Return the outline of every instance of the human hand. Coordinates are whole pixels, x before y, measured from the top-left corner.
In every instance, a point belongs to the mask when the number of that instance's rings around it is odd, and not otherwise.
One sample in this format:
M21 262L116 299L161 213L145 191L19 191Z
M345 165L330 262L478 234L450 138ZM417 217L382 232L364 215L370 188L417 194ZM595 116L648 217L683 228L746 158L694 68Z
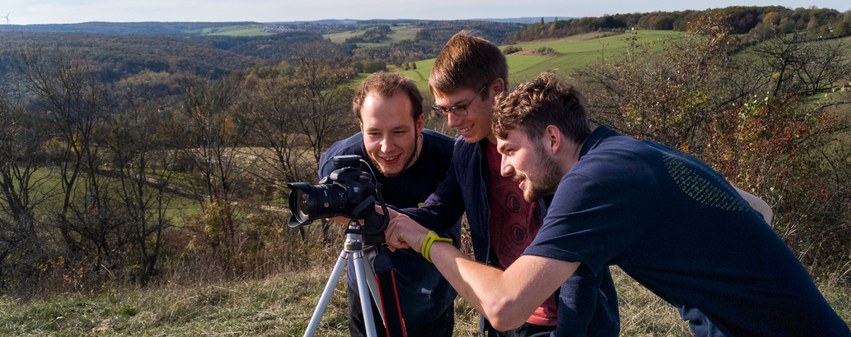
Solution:
M385 231L385 242L391 251L395 251L398 249L413 248L416 252L420 252L423 238L426 236L429 230L424 227L406 215L395 211L390 210L395 215L391 215L388 227Z

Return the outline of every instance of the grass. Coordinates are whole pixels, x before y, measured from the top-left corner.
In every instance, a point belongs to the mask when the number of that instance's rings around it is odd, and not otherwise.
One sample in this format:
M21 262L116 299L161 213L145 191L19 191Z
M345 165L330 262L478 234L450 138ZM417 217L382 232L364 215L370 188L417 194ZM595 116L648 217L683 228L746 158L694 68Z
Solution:
M260 280L247 280L213 284L185 285L169 284L149 289L127 289L96 294L66 294L54 298L29 302L7 297L0 297L0 335L31 336L79 336L86 335L109 336L188 336L211 335L302 336L330 273L333 256L327 261L317 263L305 270L291 270ZM686 323L680 320L675 309L630 279L614 267L613 272L619 293L623 336L692 336ZM347 308L344 282L340 280L319 326L316 336L347 336L346 312ZM820 288L845 322L851 321L851 288L826 280L818 282ZM475 336L478 323L477 315L462 299L456 301L456 336Z
M58 168L41 168L35 171L32 180L35 184L33 188L31 196L37 205L35 211L37 216L46 217L50 216L50 212L61 208L62 198L62 191L60 178ZM165 210L166 217L176 223L182 223L184 218L196 214L200 212L200 206L198 202L191 198L173 194L168 194L165 196L169 199L169 203ZM98 177L103 180L101 183L117 189L117 179L108 177ZM186 180L189 178L184 174L176 173L173 183L180 185L186 186L186 181L180 181L181 179Z
M357 46L363 48L370 48L387 46L395 42L414 39L416 35L421 29L410 25L392 25L391 27L392 34L390 35L390 39L377 43L356 43ZM352 38L362 34L367 30L374 27L367 27L363 29L330 34L325 34L323 37L328 39L336 43L344 43L346 39Z
M250 36L261 36L274 35L271 33L264 31L262 26L254 26L238 25L236 26L226 26L202 29L199 33L202 35L221 36L245 37Z

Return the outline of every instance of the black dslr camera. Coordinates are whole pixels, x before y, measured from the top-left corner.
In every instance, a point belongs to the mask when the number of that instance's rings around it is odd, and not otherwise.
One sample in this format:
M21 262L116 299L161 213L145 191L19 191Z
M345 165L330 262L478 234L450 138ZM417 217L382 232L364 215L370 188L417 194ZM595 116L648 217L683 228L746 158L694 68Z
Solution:
M387 225L389 218L376 213L374 204L378 203L387 215L387 207L381 195L380 185L371 171L371 167L358 155L343 155L333 157L334 165L338 168L322 179L317 185L301 182L287 183L291 191L288 202L292 215L288 225L292 227L299 227L316 219L343 216L353 220L364 219L364 226L359 230L350 230L367 236L367 241L373 241L379 239L383 242L383 232Z

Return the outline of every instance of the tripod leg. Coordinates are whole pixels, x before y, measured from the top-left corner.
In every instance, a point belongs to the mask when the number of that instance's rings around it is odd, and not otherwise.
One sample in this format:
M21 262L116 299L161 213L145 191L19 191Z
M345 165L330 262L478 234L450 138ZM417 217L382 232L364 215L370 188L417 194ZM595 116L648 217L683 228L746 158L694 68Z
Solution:
M376 330L372 308L370 304L370 291L367 284L368 279L365 273L365 265L363 251L353 251L352 259L355 269L359 295L363 313L367 337L376 337Z
M381 310L382 306L379 296L379 289L377 285L376 281L374 277L366 277L367 284L369 288L370 292L372 298L376 308L379 308L379 315L381 316L382 322L386 322L383 311ZM366 276L371 276L376 275L372 266L372 261L375 257L376 253L375 248L372 248L368 250L364 250L364 257L365 259L363 264L364 268L364 272Z
M341 253L328 280L318 303L312 316L307 329L305 330L304 337L312 337L314 334L326 309L340 276L348 258L351 253L344 249Z

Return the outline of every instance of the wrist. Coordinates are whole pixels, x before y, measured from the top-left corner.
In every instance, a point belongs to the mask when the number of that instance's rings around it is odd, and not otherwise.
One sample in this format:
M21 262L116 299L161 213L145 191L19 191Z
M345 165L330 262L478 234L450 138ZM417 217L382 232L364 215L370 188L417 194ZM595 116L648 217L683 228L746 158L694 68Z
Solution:
M427 261L432 262L430 255L431 249L434 243L439 242L446 242L452 244L452 238L440 237L435 231L429 231L426 236L422 240L420 248L420 252Z

